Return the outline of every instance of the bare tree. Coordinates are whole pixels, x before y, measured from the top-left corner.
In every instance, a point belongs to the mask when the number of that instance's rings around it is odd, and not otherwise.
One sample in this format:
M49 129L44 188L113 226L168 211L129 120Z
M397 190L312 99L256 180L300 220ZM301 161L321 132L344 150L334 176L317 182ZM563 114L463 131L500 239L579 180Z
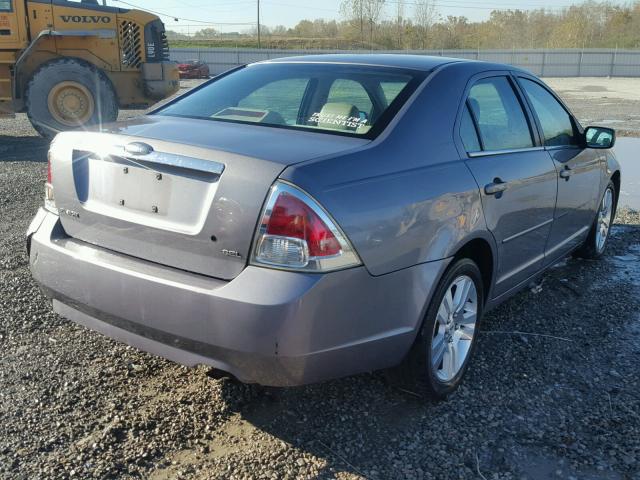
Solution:
M396 17L397 28L398 30L397 34L398 38L398 48L402 48L403 44L404 17L405 13L405 4L404 0L397 0Z
M364 44L364 25L365 21L364 12L364 4L365 0L343 0L340 9L341 14L345 17L351 25L359 29L360 42L363 47Z
M416 0L414 10L414 17L415 23L418 28L419 34L421 40L422 48L426 48L428 44L429 31L438 18L438 12L434 3L432 0Z
M378 23L380 19L385 0L364 0L363 3L365 17L368 22L369 26L369 40L371 47L373 44L374 30Z
M341 11L350 21L353 24L359 25L361 43L364 44L364 25L368 23L369 31L369 38L371 45L373 42L373 36L374 30L380 19L385 0L343 0L341 7Z

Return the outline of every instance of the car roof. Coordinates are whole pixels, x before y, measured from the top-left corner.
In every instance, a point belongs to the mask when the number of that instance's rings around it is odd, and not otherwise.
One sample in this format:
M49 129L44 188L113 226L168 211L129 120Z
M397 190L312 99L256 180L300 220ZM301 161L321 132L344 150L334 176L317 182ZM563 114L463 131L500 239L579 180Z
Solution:
M465 59L435 56L403 54L323 54L321 55L311 55L286 57L267 60L259 63L320 63L364 65L390 67L405 68L428 71L445 64L457 62L473 62L475 61Z

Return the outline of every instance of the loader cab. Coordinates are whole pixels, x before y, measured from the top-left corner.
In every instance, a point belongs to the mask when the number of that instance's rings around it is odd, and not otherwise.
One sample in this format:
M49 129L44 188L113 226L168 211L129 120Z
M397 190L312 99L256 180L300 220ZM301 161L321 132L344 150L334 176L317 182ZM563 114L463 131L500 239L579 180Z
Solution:
M0 0L0 50L19 50L25 48L28 44L28 39L26 33L25 9L24 0Z

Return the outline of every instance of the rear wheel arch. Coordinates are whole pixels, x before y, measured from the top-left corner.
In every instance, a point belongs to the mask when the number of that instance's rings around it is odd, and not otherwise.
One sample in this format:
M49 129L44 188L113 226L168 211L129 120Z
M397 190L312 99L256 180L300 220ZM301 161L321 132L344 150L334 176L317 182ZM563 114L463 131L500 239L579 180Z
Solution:
M423 308L416 333L420 331L424 322L425 315L433 300L433 294L436 290L451 268L458 260L466 258L474 262L480 271L482 280L483 294L483 302L485 306L490 298L490 293L494 277L494 273L497 269L497 256L495 252L495 247L492 240L479 233L476 237L466 239L452 251L456 252L447 257L447 265L443 269L433 284L432 291L428 298Z
M617 209L617 207L618 201L620 197L621 185L621 175L620 170L616 170L611 177L611 181L613 182L615 189L615 197L614 212L614 216Z
M463 377L476 345L477 329L479 328L484 308L484 284L483 275L475 261L466 256L452 257L434 287L434 291L413 342L401 364L385 371L388 381L392 384L436 400L444 398L458 387ZM452 344L457 343L456 338L471 342L462 359L462 364L457 366L451 377L441 378L438 372L445 369L443 355L434 354L434 347L437 343L437 336L440 337L440 347L444 347L458 349ZM470 324L460 321L459 315L466 316L460 306L466 303L466 293L462 293L461 303L456 300L457 291L459 281L474 285L472 305L476 308L469 311L473 316ZM450 308L449 319L445 326L438 313L444 304L444 297L452 288L456 288L455 293L449 297L449 305L455 305L455 314ZM479 248L480 243L468 242L475 249ZM450 353L450 361L458 357L458 353ZM458 321L465 324L463 328L458 325Z
M415 333L417 337L423 326L426 314L433 300L434 293L452 267L457 261L465 258L474 262L480 271L482 280L483 298L483 304L486 305L490 297L490 292L494 277L494 273L497 269L497 257L495 253L495 246L490 238L485 238L482 232L478 232L477 236L465 239L462 243L452 250L453 253L441 260L446 264L434 280L422 309L416 325Z
M484 299L485 303L488 301L491 288L493 284L494 274L496 270L496 265L497 257L494 252L494 249L490 241L483 237L477 237L467 241L457 249L454 255L455 259L467 258L473 261L478 267L481 273L483 284Z

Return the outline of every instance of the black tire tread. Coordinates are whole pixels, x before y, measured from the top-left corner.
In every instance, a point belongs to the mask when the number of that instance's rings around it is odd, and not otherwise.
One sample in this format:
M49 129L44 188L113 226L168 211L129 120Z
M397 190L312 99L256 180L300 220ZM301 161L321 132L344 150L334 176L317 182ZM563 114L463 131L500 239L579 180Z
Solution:
M94 95L96 110L94 117L88 124L94 124L99 122L106 123L116 121L118 114L118 106L117 97L113 85L105 73L90 63L77 58L59 58L47 62L40 66L30 78L25 91L25 105L28 118L35 130L44 138L52 138L59 130L46 123L48 119L36 118L40 116L37 112L42 103L34 100L36 91L48 92L55 83L51 81L52 73L57 73L61 70L67 70L71 72L85 70L98 82L98 90L92 85L85 85ZM77 80L77 74L70 74L69 80ZM96 92L101 92L100 98L97 98ZM49 123L56 122L50 118ZM61 129L68 130L68 126Z
M584 243L574 252L574 256L581 258L594 260L601 257L605 250L608 242L608 238L606 239L604 248L598 253L596 242L596 235L598 216L597 211L591 228ZM617 194L615 186L612 180L610 180L603 193L604 194L608 188L611 188L613 192L613 204L612 223L615 218L617 202ZM601 198L597 205L599 210L602 199Z
M386 372L387 380L394 386L413 393L433 401L442 400L458 388L472 358L474 353L483 312L484 290L481 273L476 263L467 258L461 258L453 261L443 275L435 290L419 333L411 349L402 364ZM444 292L453 278L463 272L472 275L475 279L479 302L478 309L478 318L476 324L476 334L466 362L452 384L448 385L439 385L431 379L427 370L427 349L426 342L430 340L430 333L426 335L425 330L431 331L432 323Z

